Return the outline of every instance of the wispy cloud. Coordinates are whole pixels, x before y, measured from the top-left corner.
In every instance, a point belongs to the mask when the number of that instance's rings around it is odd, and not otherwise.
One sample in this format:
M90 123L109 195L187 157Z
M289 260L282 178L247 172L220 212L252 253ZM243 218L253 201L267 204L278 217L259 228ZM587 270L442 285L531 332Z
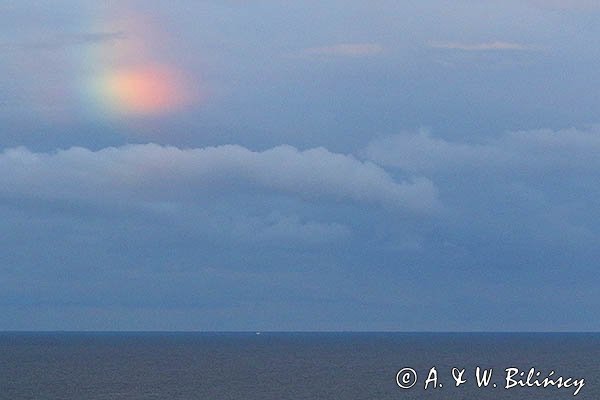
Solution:
M587 10L600 9L600 3L596 0L529 0L529 2L536 6L540 8L560 9L567 10Z
M535 176L545 175L552 171L558 171L562 174L596 174L600 165L600 126L594 126L584 129L568 129L553 131L548 129L510 132L496 138L477 143L450 141L432 136L429 132L405 133L378 139L370 143L365 152L366 158L386 167L397 167L415 174L424 174L428 171L454 171L460 168L472 171L492 168L497 172L502 170L509 171L531 172Z
M361 57L370 56L382 53L384 49L382 45L375 43L344 43L328 46L306 48L301 52L303 55L314 56L352 57Z
M519 43L499 41L476 43L470 43L451 41L428 41L428 46L433 48L444 49L468 51L500 51L511 50L516 51L533 50L535 49L531 46Z
M15 43L5 43L0 45L1 48L18 49L49 50L59 49L67 47L106 43L114 42L126 39L126 34L122 31L118 31L114 32L92 32L55 36L43 39L26 41Z

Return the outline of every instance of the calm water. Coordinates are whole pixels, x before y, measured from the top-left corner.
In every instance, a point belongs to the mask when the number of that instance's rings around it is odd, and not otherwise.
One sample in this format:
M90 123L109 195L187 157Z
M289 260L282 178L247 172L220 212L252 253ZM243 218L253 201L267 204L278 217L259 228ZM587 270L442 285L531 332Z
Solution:
M600 334L409 334L387 333L220 333L43 333L0 333L0 399L14 400L23 399L275 399L568 399L600 399ZM532 367L541 372L542 380L552 370L565 377L585 378L585 385L577 396L573 397L574 389L536 388L504 389L505 368L514 366L528 371ZM395 384L396 372L404 367L413 367L418 374L418 382L412 389L402 390ZM475 366L494 369L491 382L498 382L498 388L477 388L474 379ZM427 371L435 365L443 388L422 390ZM452 367L466 368L467 383L456 389L450 371Z

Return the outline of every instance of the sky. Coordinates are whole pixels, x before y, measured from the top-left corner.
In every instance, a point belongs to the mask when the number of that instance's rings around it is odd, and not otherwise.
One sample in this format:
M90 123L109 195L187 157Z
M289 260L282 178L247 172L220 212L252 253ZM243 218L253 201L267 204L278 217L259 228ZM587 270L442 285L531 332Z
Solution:
M392 331L599 331L600 298L600 95L596 83L600 81L600 3L594 0L320 1L284 2L271 0L135 1L7 0L0 3L0 330Z

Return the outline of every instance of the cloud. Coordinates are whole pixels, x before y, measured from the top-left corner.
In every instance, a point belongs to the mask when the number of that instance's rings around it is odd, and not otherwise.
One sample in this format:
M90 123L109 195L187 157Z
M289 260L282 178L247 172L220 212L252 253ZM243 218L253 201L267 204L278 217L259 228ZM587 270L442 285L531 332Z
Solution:
M571 171L576 170L594 172L600 167L600 126L593 126L585 130L569 129L554 131L548 129L508 132L497 138L490 139L481 143L473 143L450 141L434 137L426 131L391 136L371 142L365 150L366 157L384 166L395 166L417 174L426 171L438 171L451 168L512 168L516 167L547 171L551 169L563 171Z
M264 245L268 243L277 243L286 242L296 244L300 243L305 244L320 244L349 238L351 234L351 230L348 226L337 223L328 223L316 221L304 221L295 215L280 215L277 213L272 213L265 217L237 217L232 226L227 227L231 233L230 236L237 239L242 242L248 242Z
M307 48L302 51L302 55L315 56L349 57L362 57L376 55L382 53L384 49L380 44L372 43L345 43L329 46Z
M571 9L574 10L587 10L600 9L600 3L596 0L529 0L530 3L540 8L545 8L567 10Z
M440 49L446 49L468 51L502 51L511 50L516 51L533 50L534 48L530 46L518 43L498 41L481 43L469 43L446 41L432 41L428 43L429 47Z
M0 195L16 198L107 200L124 202L153 203L175 202L192 203L221 194L242 193L256 191L266 191L300 198L310 201L325 199L377 205L395 209L406 209L422 212L432 211L437 205L436 189L428 179L417 178L409 182L398 182L382 168L368 161L362 162L352 156L333 153L321 147L303 151L290 146L280 146L259 152L235 145L188 149L147 144L107 148L97 151L76 147L51 153L36 153L24 148L7 149L0 154Z
M20 49L49 50L59 49L67 47L89 45L106 43L110 43L126 39L126 34L122 31L117 31L115 32L93 32L56 36L40 40L34 40L12 44L4 44L1 46L5 48Z

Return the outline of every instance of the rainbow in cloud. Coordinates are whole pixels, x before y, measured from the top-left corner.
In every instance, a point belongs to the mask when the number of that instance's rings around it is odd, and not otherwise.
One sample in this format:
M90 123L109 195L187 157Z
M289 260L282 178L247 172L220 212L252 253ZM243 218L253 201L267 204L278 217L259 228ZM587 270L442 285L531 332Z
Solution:
M188 99L185 92L185 86L182 78L174 69L160 65L143 65L117 68L103 76L94 79L92 83L92 93L105 109L115 114L138 115L154 115L172 112L186 105Z
M124 31L123 37L95 48L84 58L89 73L83 86L86 103L93 103L95 109L105 115L114 116L150 116L167 114L178 110L189 104L192 99L184 74L171 63L165 62L155 43L165 43L165 36L149 29L152 24L140 23L140 19L128 18L102 28L106 31Z

